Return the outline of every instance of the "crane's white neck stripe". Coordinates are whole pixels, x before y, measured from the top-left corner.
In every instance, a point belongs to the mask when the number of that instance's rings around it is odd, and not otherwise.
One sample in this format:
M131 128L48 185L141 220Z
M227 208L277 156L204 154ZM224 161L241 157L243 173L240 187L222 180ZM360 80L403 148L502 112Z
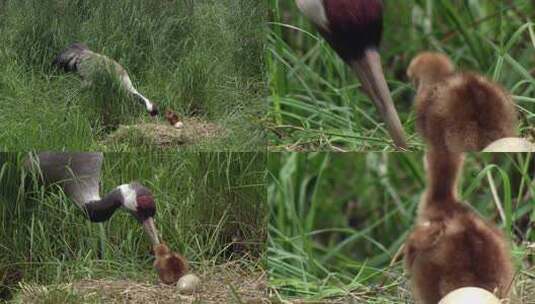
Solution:
M147 111L151 112L155 109L154 108L153 104L145 97L137 91L135 87L133 85L128 75L126 73L121 76L122 85L123 84L127 91L131 92L130 93L138 96L144 101Z
M329 23L324 6L323 5L323 0L296 0L296 3L301 12L310 19L313 23L327 31L329 31Z
M152 103L146 99L145 100L146 107L148 112L152 112L154 109L154 107Z
M154 108L153 104L145 97L142 94L138 93L134 93L138 96L144 101L146 108L148 112L152 112Z
M90 195L84 198L84 201L87 202L97 201L101 201L101 199L102 199L100 195L96 194L91 194L93 195Z
M123 198L123 206L128 209L134 211L138 210L137 209L137 203L136 199L137 195L135 190L128 184L123 184L125 185L120 185L118 188L120 191Z

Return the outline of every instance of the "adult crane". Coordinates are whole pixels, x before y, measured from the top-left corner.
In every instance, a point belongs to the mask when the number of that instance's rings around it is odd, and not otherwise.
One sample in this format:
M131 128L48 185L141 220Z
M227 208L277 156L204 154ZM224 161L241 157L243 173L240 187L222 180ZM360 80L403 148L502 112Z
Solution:
M68 72L76 72L83 80L86 84L91 82L91 78L95 71L103 70L110 73L118 79L122 87L128 94L142 103L145 107L148 113L152 116L156 116L158 112L157 106L144 96L134 87L130 78L126 70L118 63L114 60L104 55L91 51L84 43L73 43L59 54L53 61L53 65Z
M143 227L153 246L160 244L158 233L154 221L156 210L155 200L151 192L148 188L137 182L119 185L102 197L100 191L101 172L104 155L100 153L80 152L45 152L37 154L34 158L28 158L25 165L30 168L37 169L45 185L58 184L67 196L80 208L87 219L95 223L107 221L117 210L122 209L130 213Z

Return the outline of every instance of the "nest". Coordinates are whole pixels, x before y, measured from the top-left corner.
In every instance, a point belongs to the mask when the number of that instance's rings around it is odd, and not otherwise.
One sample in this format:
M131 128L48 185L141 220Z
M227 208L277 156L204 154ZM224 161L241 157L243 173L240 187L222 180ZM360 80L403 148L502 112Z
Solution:
M193 295L183 295L179 293L174 285L164 285L156 283L125 280L102 279L96 280L82 280L67 284L44 286L21 284L21 290L17 298L19 303L49 303L48 300L62 298L56 294L69 295L84 303L128 303L135 304L158 303L162 304L193 303L265 303L266 285L266 273L259 271L251 273L244 269L236 263L230 263L224 265L216 266L199 274L201 281L199 289Z
M143 123L132 125L122 125L115 131L108 136L104 141L104 145L119 144L126 143L136 145L153 145L170 148L180 146L197 143L214 138L224 137L226 133L222 127L214 123L207 122L197 118L187 118L183 120L184 126L178 129L168 124L160 123Z

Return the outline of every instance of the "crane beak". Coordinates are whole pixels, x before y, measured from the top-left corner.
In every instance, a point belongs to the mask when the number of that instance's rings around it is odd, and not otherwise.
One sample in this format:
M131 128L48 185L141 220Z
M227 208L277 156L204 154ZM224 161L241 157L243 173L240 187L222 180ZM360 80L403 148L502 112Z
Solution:
M149 237L151 242L153 246L160 244L160 242L158 236L158 232L154 223L153 217L149 217L142 222L144 230Z
M380 55L376 49L369 49L365 51L364 56L360 59L350 62L350 65L357 75L362 84L363 89L375 104L381 116L385 123L389 133L398 149L407 149L407 145L403 129L398 115L393 103L388 86L385 79L382 67Z

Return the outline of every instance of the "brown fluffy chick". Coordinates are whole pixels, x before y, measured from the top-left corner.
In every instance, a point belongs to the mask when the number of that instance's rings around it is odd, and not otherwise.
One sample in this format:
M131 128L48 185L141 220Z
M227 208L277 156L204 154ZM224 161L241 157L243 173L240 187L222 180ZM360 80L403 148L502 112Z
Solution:
M183 127L183 123L180 120L178 115L173 111L169 109L166 109L165 113L165 117L170 124L176 128L181 128Z
M473 212L456 198L456 182L463 163L463 154L449 152L431 147L426 157L428 176L428 187L421 201L416 225L407 240L405 250L405 265L411 279L411 287L417 303L436 304L451 291L463 287L479 287L494 293L500 298L508 297L514 274L508 243L500 230Z
M427 143L457 152L480 151L496 140L507 137L514 137L517 123L517 113L514 102L509 94L499 85L476 73L456 73L454 65L447 56L437 53L423 52L413 59L407 71L407 75L417 87L417 94L415 102L415 108L417 115L416 127L419 133L423 136Z
M158 273L160 280L165 284L175 284L181 277L187 273L189 269L187 261L185 258L178 254L170 251L170 249L164 244L162 243L155 246L154 249L155 258L154 265Z

